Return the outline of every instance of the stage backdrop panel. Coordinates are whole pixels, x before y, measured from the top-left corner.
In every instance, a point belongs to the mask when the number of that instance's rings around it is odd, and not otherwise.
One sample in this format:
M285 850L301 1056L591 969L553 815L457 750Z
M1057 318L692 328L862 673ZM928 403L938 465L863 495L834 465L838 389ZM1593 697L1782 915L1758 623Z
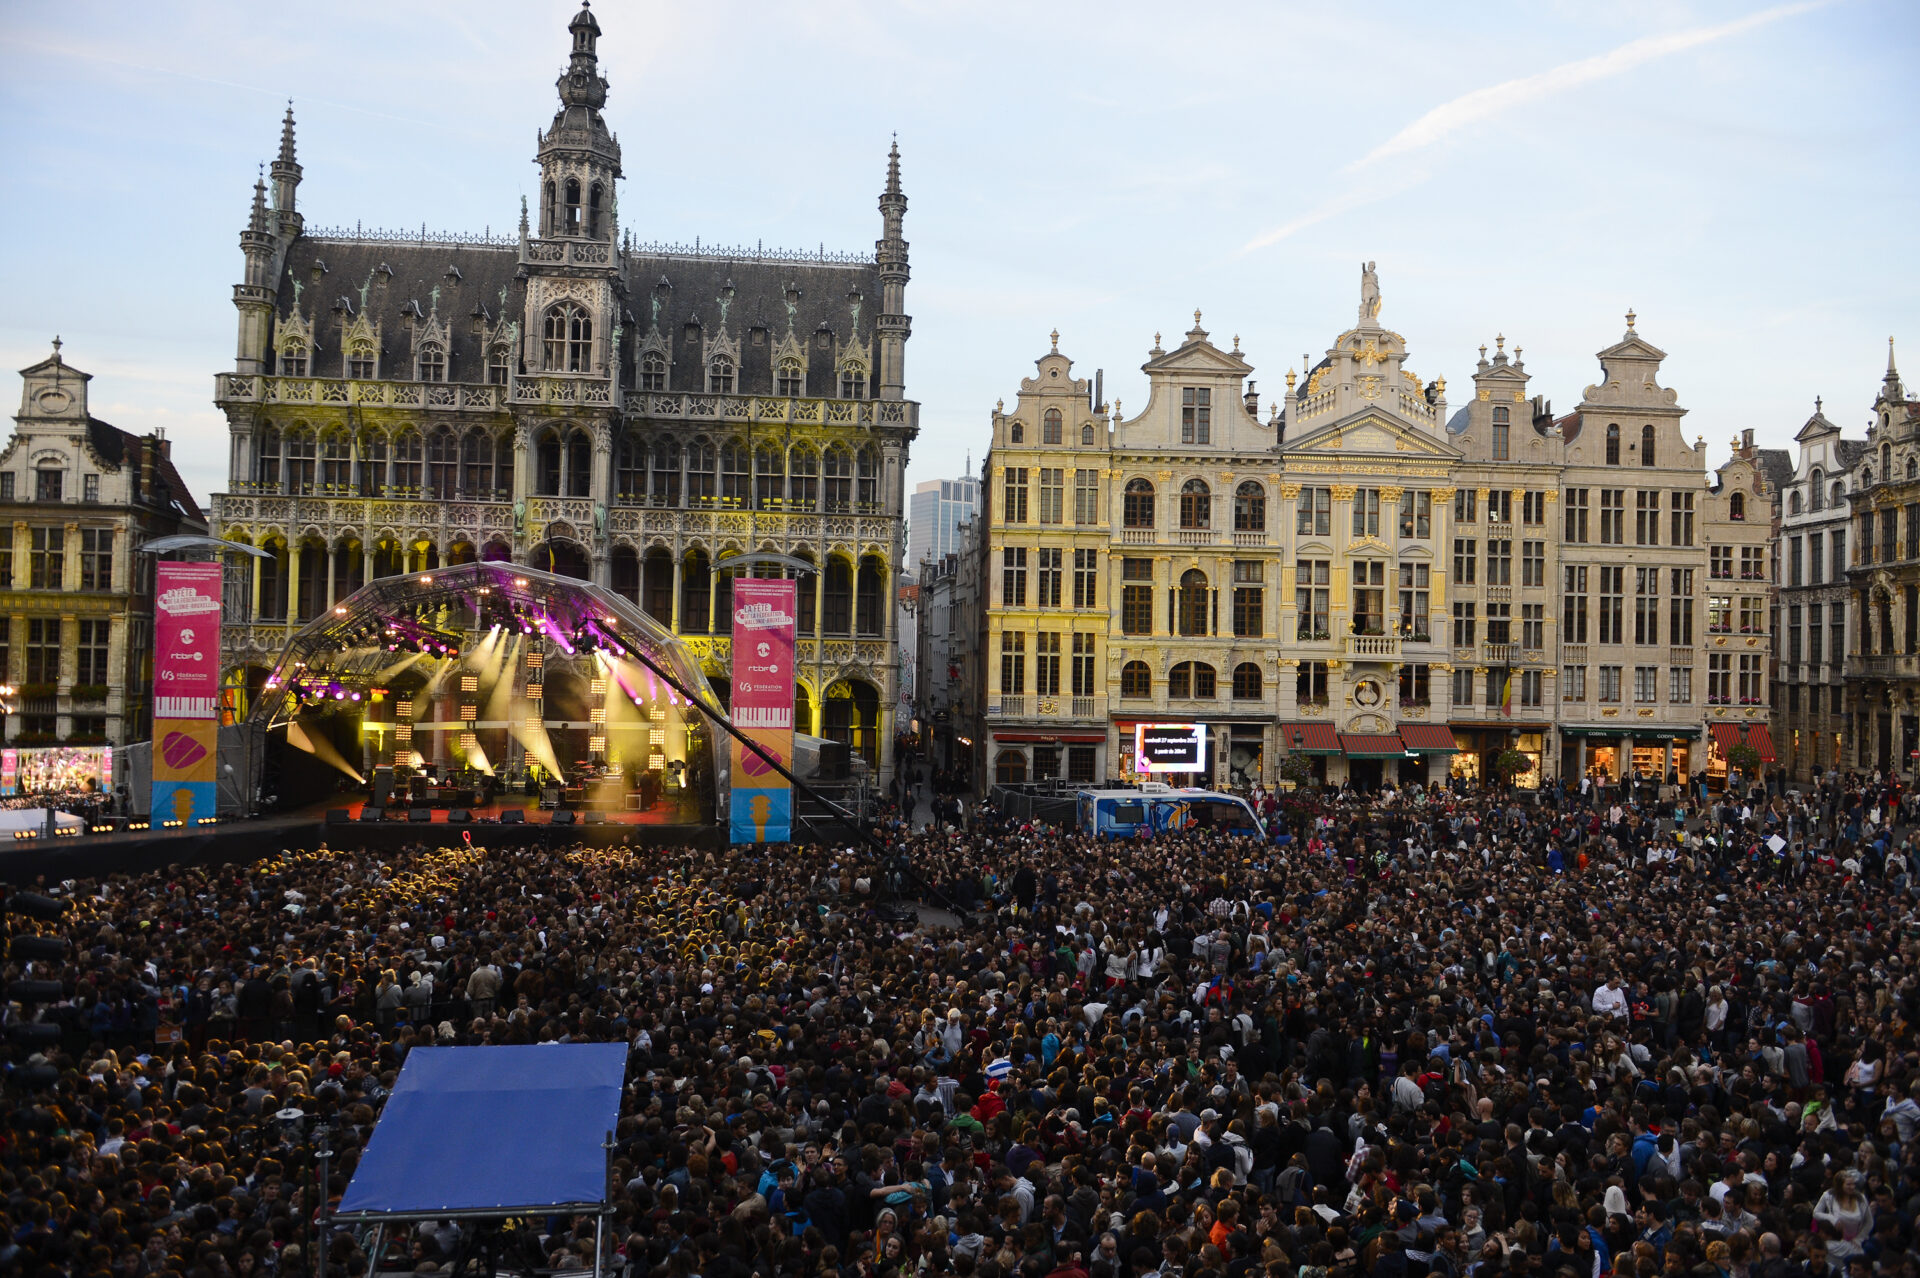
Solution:
M603 1204L607 1194L606 1138L617 1122L628 1053L624 1043L478 1047L419 1047L410 1052L339 1208L342 1215L425 1215L439 1213L489 1213L511 1209L584 1208Z
M222 566L218 563L163 563L157 564L153 710L154 750L150 812L155 822L212 818L216 813L215 759L217 739Z
M796 581L741 579L735 582L732 642L731 716L734 726L785 768L792 769L797 603ZM735 844L791 841L792 797L788 781L736 738L731 743L730 843Z

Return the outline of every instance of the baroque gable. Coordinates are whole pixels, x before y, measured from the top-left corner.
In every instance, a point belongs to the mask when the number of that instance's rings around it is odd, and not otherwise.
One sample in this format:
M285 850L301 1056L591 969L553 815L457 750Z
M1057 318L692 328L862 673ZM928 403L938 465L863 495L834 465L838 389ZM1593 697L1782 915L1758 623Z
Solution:
M1462 456L1460 451L1428 434L1378 413L1364 413L1359 416L1317 427L1303 437L1289 441L1284 450L1288 454L1306 453L1343 455L1362 454L1457 459Z

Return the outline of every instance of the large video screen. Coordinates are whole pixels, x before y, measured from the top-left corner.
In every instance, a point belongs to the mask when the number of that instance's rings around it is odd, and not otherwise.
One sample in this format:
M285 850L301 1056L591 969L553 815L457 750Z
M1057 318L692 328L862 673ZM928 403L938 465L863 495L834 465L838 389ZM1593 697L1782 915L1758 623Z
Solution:
M1141 723L1135 726L1135 771L1144 773L1175 772L1181 773L1206 771L1207 765L1208 733L1204 723L1160 724Z

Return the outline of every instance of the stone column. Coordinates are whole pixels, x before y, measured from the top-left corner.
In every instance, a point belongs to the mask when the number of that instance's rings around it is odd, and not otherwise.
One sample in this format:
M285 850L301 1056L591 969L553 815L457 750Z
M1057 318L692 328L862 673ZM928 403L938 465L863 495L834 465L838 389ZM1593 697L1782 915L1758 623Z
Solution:
M301 582L300 578L302 553L302 543L290 538L288 554L287 593L285 616L280 619L292 624L299 620L299 601Z
M326 554L326 607L330 609L336 601L337 571L337 563L338 551L336 547L329 545Z
M63 526L63 556L61 589L70 593L79 591L81 572L81 540L78 523L69 521Z
M267 561L254 556L248 556L247 561L251 568L251 585L250 598L251 608L248 621L258 621L261 617L261 601L263 586L263 566Z

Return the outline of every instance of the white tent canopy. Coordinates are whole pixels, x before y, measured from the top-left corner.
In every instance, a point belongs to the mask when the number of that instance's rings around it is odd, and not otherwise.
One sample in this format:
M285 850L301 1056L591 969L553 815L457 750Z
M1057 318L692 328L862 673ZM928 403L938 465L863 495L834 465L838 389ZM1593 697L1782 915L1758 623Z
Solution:
M47 810L43 808L21 808L17 809L0 809L0 837L5 837L17 831L27 830L42 831L46 830ZM54 812L57 828L85 828L85 821L81 817L63 812Z

